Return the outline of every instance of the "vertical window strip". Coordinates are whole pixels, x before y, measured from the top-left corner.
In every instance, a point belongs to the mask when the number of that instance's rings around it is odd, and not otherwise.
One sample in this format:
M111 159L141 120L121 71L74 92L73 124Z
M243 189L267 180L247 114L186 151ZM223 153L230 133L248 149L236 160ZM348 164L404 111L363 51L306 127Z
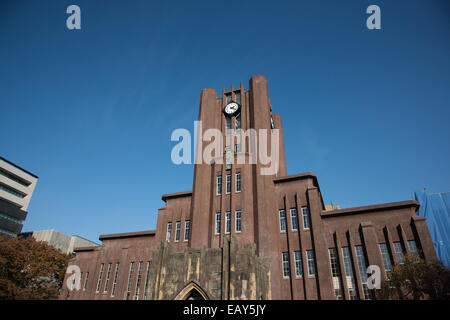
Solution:
M291 229L294 230L298 230L298 219L297 210L295 208L291 208L293 209L290 209L291 221Z
M342 249L343 259L347 285L348 287L349 295L351 300L355 300L358 299L356 285L355 277L352 263L351 258L349 247L342 247Z
M185 226L184 241L188 241L189 237L190 229L190 220L186 220L185 222Z
M282 263L283 273L283 277L285 277L285 278L290 276L289 260L289 256L288 252L282 252Z
M231 192L231 176L232 175L228 174L226 176L226 194L230 194Z
M231 232L231 212L226 212L225 229L225 233L228 234Z
M221 212L216 212L216 223L215 234L220 234L221 232Z
M333 281L334 293L337 301L338 300L343 300L342 284L341 279L341 275L339 263L337 255L337 251L336 248L329 248L329 256L330 262Z
M392 264L391 260L386 243L380 243L379 246L382 257L384 268L386 272L389 272L392 268Z
M115 291L117 283L117 279L119 270L120 263L118 261L116 264L114 277L113 282L111 294L111 297L114 297L115 295Z
M236 187L236 192L241 192L241 173L237 173L236 176L236 184L235 189Z
M400 264L404 264L405 262L404 253L402 245L400 242L395 242L393 243L397 259L398 263Z
M217 195L221 195L222 193L222 177L220 174L217 178L217 186L216 193Z
M312 250L308 250L306 251L307 253L308 275L311 276L315 276L316 272L315 258L314 251Z
M129 300L130 295L131 291L131 286L132 278L134 270L134 261L130 262L129 276L128 277L127 290L125 296L125 300Z
M108 266L106 279L104 289L104 291L102 292L106 293L107 291L110 277L111 267L112 267L112 263L109 263Z
M89 272L86 272L85 280L83 286L83 291L86 291L87 285L88 280Z
M96 293L98 293L100 291L100 287L102 279L104 264L102 263L100 267L99 277L98 280L96 289Z
M242 230L242 223L241 210L240 212L239 210L235 212L235 228L236 232L241 232Z
M177 222L176 223L176 229L175 238L175 242L179 242L181 229L181 222L179 221Z
M280 229L281 233L282 232L286 231L286 214L285 210L279 210Z
M134 298L134 300L138 300L139 298L140 288L142 273L142 267L143 263L144 262L140 261L138 267L138 273L137 277L135 293Z
M303 272L302 261L301 251L294 251L295 270L296 277L301 277L303 276Z
M311 224L310 221L310 217L309 208L307 207L302 207L303 226L304 229L310 229Z
M167 226L166 241L169 242L170 242L172 227L172 222L168 222Z
M147 265L145 281L144 290L144 295L143 299L146 300L147 300L148 283L149 277L150 261L147 261Z
M364 249L360 244L359 246L355 246L356 253L361 280L361 282L364 292L364 296L365 300L371 300L372 298L372 294L370 290L368 288L367 281L368 283L367 269L367 265L365 257Z
M418 255L418 251L417 246L415 240L408 240L408 246L412 256L413 254L414 256Z

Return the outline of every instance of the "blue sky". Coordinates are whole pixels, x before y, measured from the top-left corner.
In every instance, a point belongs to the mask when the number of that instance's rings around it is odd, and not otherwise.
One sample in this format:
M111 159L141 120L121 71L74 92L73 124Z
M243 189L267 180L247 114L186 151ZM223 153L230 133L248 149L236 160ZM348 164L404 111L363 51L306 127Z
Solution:
M170 133L177 128L193 129L193 121L197 119L200 94L203 88L210 87L219 90L243 83L247 90L250 76L260 74L267 77L273 110L282 115L289 174L312 171L317 174L325 201L348 207L411 199L414 190L425 187L431 192L450 191L450 129L450 1L316 1L138 1L1 1L0 9L0 155L40 176L22 231L53 229L97 241L100 234L154 229L162 194L192 189L193 165L172 165ZM66 28L66 7L75 3L81 7L81 30L71 31ZM381 7L381 30L367 30L365 9L373 3Z

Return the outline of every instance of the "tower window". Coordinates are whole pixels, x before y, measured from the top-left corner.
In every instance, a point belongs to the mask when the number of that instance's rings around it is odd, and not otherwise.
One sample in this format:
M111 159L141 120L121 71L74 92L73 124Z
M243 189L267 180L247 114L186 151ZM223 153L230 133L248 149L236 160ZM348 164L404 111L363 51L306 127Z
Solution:
M280 229L281 232L285 232L286 230L286 214L285 210L279 210Z
M176 223L176 229L175 238L175 242L179 242L180 236L181 222L179 221L177 222Z
M357 298L356 283L351 259L349 247L342 247L343 260L344 264L344 269L347 280L348 286L349 295L351 300L356 300Z
M390 271L392 267L392 265L390 257L386 243L380 243L379 245L384 267L386 272Z
M295 270L296 277L299 277L303 276L302 260L301 251L294 251Z
M285 277L286 278L290 276L289 257L289 256L288 252L282 252L282 259L283 277Z
M172 228L172 224L170 221L167 225L166 241L169 242L170 242Z
M226 121L226 128L225 126L226 131L226 135L230 135L231 133L231 118L228 116L225 117Z
M295 208L291 208L293 209L290 209L291 219L291 229L294 230L298 230L298 221L297 210Z
M302 209L303 225L304 229L310 229L311 224L310 219L310 215L308 207L302 207Z
M236 103L241 104L241 95L240 91L239 91L235 93L235 97Z
M220 174L217 178L217 186L216 193L217 195L221 195L222 193L222 177Z
M308 271L308 275L311 276L315 276L316 272L315 260L314 251L312 250L307 250L306 253L307 253Z
M400 264L404 264L405 262L404 254L402 244L399 242L395 242L393 243L397 259L398 263Z
M190 220L186 220L185 222L185 226L184 241L188 241L189 237L190 227Z
M410 251L412 255L418 255L418 251L417 246L415 240L408 240L408 246Z
M241 211L236 211L235 214L235 226L236 232L241 232L242 230L242 222Z
M216 235L221 233L221 212L217 212L216 214L216 218L215 233Z
M108 289L109 279L110 281L110 275L111 271L112 263L109 263L108 266L106 278L104 289L104 293L106 293Z
M231 93L227 93L226 95L225 93L226 98L226 102L227 104L231 102L232 101L232 97Z
M98 280L96 289L96 293L98 293L100 291L100 287L102 279L103 272L104 266L103 262L100 267L99 277Z
M236 116L235 119L235 127L236 125L235 129L237 130L241 129L241 118L240 114Z
M117 284L117 280L119 269L120 264L118 261L116 264L115 272L114 276L112 289L111 293L111 297L114 297L115 293L116 286Z
M241 173L237 173L236 176L236 192L241 192Z
M125 298L125 300L129 300L130 295L131 291L131 285L134 269L134 261L132 262L130 262L130 266L128 280L126 293Z
M226 212L225 229L225 233L229 234L231 231L231 212Z
M227 194L231 193L231 175L229 174L227 175L226 176L226 192Z

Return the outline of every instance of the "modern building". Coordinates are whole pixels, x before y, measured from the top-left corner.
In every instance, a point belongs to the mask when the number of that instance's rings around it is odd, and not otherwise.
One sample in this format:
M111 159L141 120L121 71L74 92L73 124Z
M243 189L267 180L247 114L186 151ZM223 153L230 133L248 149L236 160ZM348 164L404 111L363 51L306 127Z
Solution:
M33 237L37 241L43 241L56 248L61 250L64 254L69 254L73 253L75 248L80 247L85 247L98 246L98 244L92 241L86 239L82 237L75 235L71 236L54 230L44 230L29 232L19 234L24 237Z
M405 253L420 254L425 260L436 260L436 254L425 219L415 214L420 204L416 201L406 201L326 211L317 177L314 173L287 174L281 116L272 111L266 77L252 76L246 91L242 83L239 88L224 89L220 97L214 89L205 89L201 92L199 114L203 132L209 129L219 129L222 136L230 136L234 133L248 133L250 128L258 131L259 151L264 148L264 136L259 132L265 132L268 143L267 149L273 155L278 151L278 160L251 163L252 157L262 153L244 146L253 144L251 133L233 147L234 142L211 153L213 157L206 162L194 164L193 190L161 195L165 205L159 209L156 230L100 236L101 246L75 249L76 255L69 263L80 267L80 290L63 290L61 299L346 299L373 299L373 293L368 287L367 265L376 265L380 267L382 280L393 265L403 263ZM198 133L197 150L207 154L211 150ZM355 193L350 184L345 183L350 192ZM268 170L275 162L277 170Z
M29 204L38 179L38 177L24 169L0 156L0 235L5 235L15 237L21 232L23 226L22 222L26 219Z

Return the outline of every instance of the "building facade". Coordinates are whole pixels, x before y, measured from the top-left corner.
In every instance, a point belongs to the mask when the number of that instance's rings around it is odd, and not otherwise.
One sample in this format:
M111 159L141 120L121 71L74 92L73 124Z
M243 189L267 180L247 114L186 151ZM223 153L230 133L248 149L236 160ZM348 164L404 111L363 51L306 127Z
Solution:
M215 89L204 89L201 94L199 117L204 134L209 129L218 129L224 137L230 136L234 139L214 151L203 141L201 131L197 137L197 150L192 191L181 192L162 195L165 206L159 209L156 230L99 236L103 246L75 249L76 254L69 264L79 266L81 273L79 290L70 290L64 286L61 299L347 299L373 299L373 293L367 286L368 277L366 270L369 265L379 266L383 280L393 265L402 263L406 253L420 254L427 260L436 260L436 254L424 219L415 214L419 204L414 200L345 209L326 210L316 174L310 173L287 175L281 116L273 112L268 93L267 80L262 76L252 76L247 92L242 83L239 88L224 89L220 98ZM255 155L264 155L262 142L267 142L266 155L279 154L270 160L251 162ZM259 145L254 140L249 129L256 129ZM205 154L211 154L207 161L197 161ZM234 138L233 133L243 134L241 141ZM275 170L268 170L274 163Z
M23 226L22 222L26 219L28 207L38 179L38 177L13 163L0 156L0 235L15 237L21 232Z
M85 247L98 246L98 244L96 243L76 235L71 236L57 231L52 229L53 230L43 230L21 233L20 236L25 237L31 236L37 241L43 241L56 248L61 250L64 254L69 254L73 253L75 248L81 247Z

